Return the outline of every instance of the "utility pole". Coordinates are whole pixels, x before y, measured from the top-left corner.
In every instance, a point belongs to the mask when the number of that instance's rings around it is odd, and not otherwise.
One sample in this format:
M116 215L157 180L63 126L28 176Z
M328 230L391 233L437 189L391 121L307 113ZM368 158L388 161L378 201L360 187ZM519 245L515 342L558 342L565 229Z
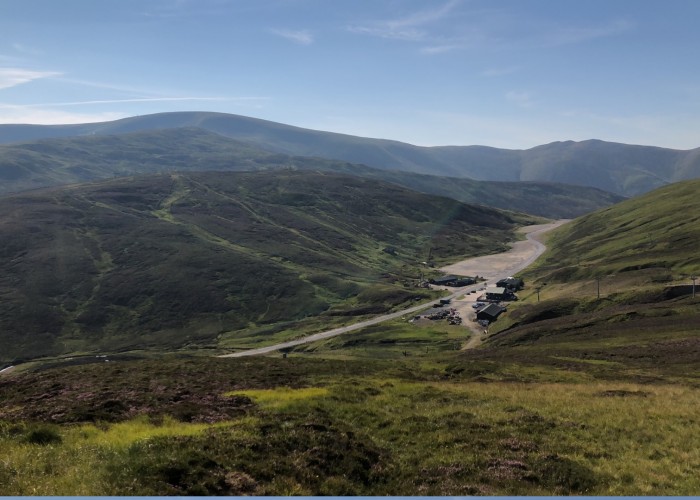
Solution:
M597 298L599 301L600 297L600 277L598 277L596 278L597 284Z
M695 290L696 280L699 278L695 275L693 275L689 277L691 279L693 283L692 290L692 298L695 298Z
M547 285L547 283L545 282L543 283L537 287L536 286L537 297L537 301L539 304L540 300L540 292L543 287Z

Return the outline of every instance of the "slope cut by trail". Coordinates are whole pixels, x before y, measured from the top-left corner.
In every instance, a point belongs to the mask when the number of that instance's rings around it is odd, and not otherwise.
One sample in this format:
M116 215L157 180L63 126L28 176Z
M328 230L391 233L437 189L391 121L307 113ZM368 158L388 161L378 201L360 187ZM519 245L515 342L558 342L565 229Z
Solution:
M552 223L528 226L520 230L526 235L526 240L516 242L510 250L501 253L468 259L440 269L447 272L460 274L464 271L470 273L479 270L479 275L491 280L507 275L516 274L536 260L546 249L541 240L543 234L569 221L561 220ZM275 345L228 354L220 356L224 358L263 355L305 344L333 337L414 313L427 308L431 304L422 304L354 324L307 336L301 339L280 343ZM483 284L478 284L460 288L445 298L454 299L473 290L479 289Z

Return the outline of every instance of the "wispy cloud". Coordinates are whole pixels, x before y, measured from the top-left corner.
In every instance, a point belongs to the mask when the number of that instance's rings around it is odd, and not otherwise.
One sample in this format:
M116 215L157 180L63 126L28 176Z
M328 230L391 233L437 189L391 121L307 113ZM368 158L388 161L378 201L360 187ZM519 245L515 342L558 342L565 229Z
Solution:
M274 29L270 29L269 32L273 34L291 41L298 44L303 45L311 45L315 41L313 35L307 30L294 30Z
M133 113L121 111L104 111L105 108L97 108L101 111L89 112L72 111L68 108L87 106L122 105L136 103L157 103L201 101L234 103L238 105L250 105L257 106L261 103L272 99L268 97L216 97L181 96L175 97L139 98L92 100L65 102L37 103L20 105L9 103L0 103L0 123L47 124L64 124L109 121L132 115Z
M450 52L462 49L464 45L458 44L447 44L445 45L439 45L427 46L420 49L420 53L428 55L441 54Z
M507 67L496 67L488 68L480 72L479 75L483 77L487 77L487 78L504 76L512 74L518 72L520 68L516 66L509 66Z
M532 96L529 92L521 91L508 91L505 96L506 100L515 104L520 107L525 108L531 108L534 106L534 102Z
M43 124L47 125L58 124L65 124L84 123L108 121L126 117L126 113L116 112L78 113L62 110L39 108L33 108L0 103L0 123L9 124Z
M0 89L4 89L27 83L36 80L60 75L62 73L51 71L42 71L30 70L19 68L3 67L5 68L0 68Z
M96 100L92 100L65 102L44 103L27 105L24 107L64 107L89 105L110 104L138 103L159 102L199 101L251 101L270 100L266 97L193 97L186 96L182 97L160 97L138 98L116 99Z
M418 53L429 55L435 55L469 49L494 51L549 48L586 42L598 39L621 35L633 29L635 23L622 19L590 25L578 25L565 21L558 21L531 16L503 8L461 8L465 3L460 0L452 0L427 9L391 19L370 21L348 27L351 33L423 44Z
M460 0L452 0L441 5L425 10L418 11L404 16L392 19L368 22L364 25L355 25L348 27L348 30L354 33L374 36L384 38L411 41L430 41L431 37L429 31L424 28L426 26L441 20L445 18L455 7L461 3Z
M635 25L631 22L626 20L618 20L601 26L573 27L563 28L552 33L547 41L549 44L561 45L574 44L602 38L606 38L623 34L633 29Z
M33 56L39 56L44 54L44 52L38 49L28 46L24 44L16 42L12 44L12 48L17 52L24 55Z
M91 80L78 79L64 76L55 77L55 80L64 83L105 90L109 90L119 92L123 94L132 94L139 97L160 97L158 94L144 89L121 84L109 83Z

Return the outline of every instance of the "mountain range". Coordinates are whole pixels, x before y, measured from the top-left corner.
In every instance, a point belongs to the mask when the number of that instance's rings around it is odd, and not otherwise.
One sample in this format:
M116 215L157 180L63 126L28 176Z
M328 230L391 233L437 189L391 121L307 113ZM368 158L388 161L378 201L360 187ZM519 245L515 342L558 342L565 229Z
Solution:
M504 251L518 226L534 222L533 218L420 193L391 184L341 174L282 170L267 172L206 172L148 175L4 196L0 202L0 363L20 358L75 352L112 352L128 349L207 347L260 342L274 335L298 336L305 327L323 328L346 317L380 313L406 302L430 297L430 292L404 284L420 277L420 263L430 256L437 263L464 256Z
M116 177L174 171L248 171L288 169L336 172L390 182L425 193L451 197L456 200L552 218L572 218L621 201L622 197L594 188L553 183L476 181L468 178L452 178L401 171L380 169L338 160L290 155L265 151L256 144L229 138L201 128L186 127L169 129L158 129L109 135L95 135L35 140L28 142L0 145L0 194L44 187L94 181Z
M536 182L495 182L396 170L276 150L249 137L229 138L195 122L231 121L226 115L192 114L186 126L125 130L146 123L168 125L173 115L158 115L108 124L75 126L3 128L24 139L0 147L0 459L0 495L270 495L454 495L692 495L699 491L700 447L697 418L700 401L700 303L695 294L700 233L700 179L678 182L626 200L592 187ZM502 251L517 237L515 229L542 219L512 211L523 207L546 214L564 213L567 204L574 212L604 206L549 233L546 253L521 274L526 286L486 331L407 315L270 356L218 359L211 355L286 341L419 303L434 304L443 294L414 285L438 273L423 261L445 262ZM613 178L632 190L667 180L674 166L658 167L674 152L590 142L542 146L540 169L580 167L579 179ZM500 158L492 172L506 178L512 154L530 155L533 151L482 150ZM676 167L686 161L688 176L694 167L691 152L677 152ZM380 157L391 146L400 160L402 144L377 141ZM425 148L415 168L425 168L434 148ZM487 207L488 202L505 204L507 211ZM304 141L287 136L286 148ZM65 137L40 138L48 130ZM280 124L270 134L291 132ZM434 190L450 198L416 191ZM457 196L482 204L458 202Z
M543 181L594 187L624 196L633 196L669 183L700 176L700 148L685 151L649 146L618 144L598 140L557 142L523 150L501 149L483 146L452 146L422 147L391 140L365 138L342 134L311 130L238 115L207 112L174 112L132 117L109 122L67 125L0 125L0 143L25 142L39 139L93 135L110 135L170 128L196 127L245 142L267 151L298 156L312 156L357 163L385 170L399 170L416 173L494 181Z

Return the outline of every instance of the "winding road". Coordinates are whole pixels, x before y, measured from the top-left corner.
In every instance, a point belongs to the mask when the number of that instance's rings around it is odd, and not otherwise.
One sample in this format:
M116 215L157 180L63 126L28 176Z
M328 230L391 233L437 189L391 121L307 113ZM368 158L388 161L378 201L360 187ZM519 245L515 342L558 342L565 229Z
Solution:
M441 268L446 273L467 276L482 276L488 282L516 274L534 262L547 249L541 240L543 234L569 221L560 220L552 223L522 227L520 231L525 234L526 239L515 242L510 250L502 253L472 258ZM247 350L218 356L224 358L229 358L262 355L332 337L414 313L431 307L432 303L422 304L350 325L310 335L300 339L285 342L265 347ZM459 288L445 298L454 299L459 296L482 287L483 283Z

